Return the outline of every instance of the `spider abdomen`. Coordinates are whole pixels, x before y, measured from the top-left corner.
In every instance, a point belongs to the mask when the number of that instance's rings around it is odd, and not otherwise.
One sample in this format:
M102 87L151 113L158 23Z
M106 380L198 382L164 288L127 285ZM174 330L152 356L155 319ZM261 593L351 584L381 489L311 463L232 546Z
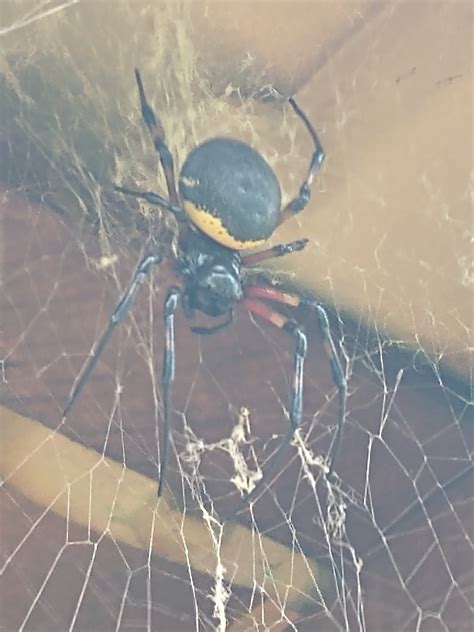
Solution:
M229 248L237 250L251 248L262 244L270 237L278 224L281 205L281 194L279 182L270 166L261 155L244 142L227 138L215 138L202 143L191 152L183 165L179 179L179 192L184 209L195 226L215 241Z

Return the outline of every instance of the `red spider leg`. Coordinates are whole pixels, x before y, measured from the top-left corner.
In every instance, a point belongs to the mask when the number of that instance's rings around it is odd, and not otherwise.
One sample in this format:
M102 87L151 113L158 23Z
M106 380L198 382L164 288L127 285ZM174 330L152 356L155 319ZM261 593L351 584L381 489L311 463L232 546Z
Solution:
M290 420L290 425L279 447L270 458L261 478L253 490L242 499L235 510L224 519L230 520L246 506L255 499L274 467L278 459L290 443L301 422L303 405L303 376L304 362L307 352L307 337L296 322L277 312L260 301L249 298L244 298L241 304L252 313L295 336L296 344L294 359L293 382L293 389L289 416Z
M304 249L309 241L309 240L305 238L284 244L280 244L259 252L253 253L242 257L242 262L244 266L250 266L265 260L287 255Z
M245 288L245 297L247 298L271 300L290 306L297 307L303 303L303 299L298 294L287 292L271 287L260 285L251 286Z
M245 288L245 297L251 299L261 299L270 300L293 307L305 305L311 308L316 314L324 349L329 362L333 381L338 391L339 403L339 412L336 433L328 454L329 472L333 471L340 444L342 429L346 413L347 387L346 379L330 329L327 313L323 306L316 301L303 297L296 293L286 292L275 288L262 285L256 285Z

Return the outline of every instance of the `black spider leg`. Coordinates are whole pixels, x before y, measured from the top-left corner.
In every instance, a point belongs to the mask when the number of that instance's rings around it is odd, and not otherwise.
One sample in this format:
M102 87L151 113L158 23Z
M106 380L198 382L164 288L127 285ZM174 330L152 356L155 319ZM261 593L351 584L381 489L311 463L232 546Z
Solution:
M309 201L311 196L311 189L312 183L317 172L320 168L325 158L325 152L317 134L309 120L305 114L299 107L294 99L290 97L289 102L295 112L303 122L313 141L315 148L311 157L307 175L300 188L297 196L292 199L283 209L280 218L280 224L299 212L305 208Z
M347 399L347 382L335 345L330 329L328 318L326 311L320 304L317 303L312 305L316 312L318 322L324 346L330 365L333 380L338 392L338 405L339 411L336 432L327 455L327 461L329 465L328 477L334 470L340 446L343 428L346 415Z
M273 471L281 455L288 447L301 423L303 408L303 384L304 362L307 355L307 337L297 323L276 312L262 302L245 297L241 303L251 312L261 317L294 336L296 340L296 344L294 356L293 381L289 420L289 427L280 445L270 458L259 480L251 492L242 498L236 508L231 513L224 517L224 521L230 521L258 496L263 486Z
M171 287L168 292L165 300L164 309L165 331L165 344L162 375L163 407L163 428L162 441L160 441L160 456L159 479L157 492L157 496L160 497L162 493L168 459L170 428L170 413L172 402L172 387L175 376L175 348L174 317L175 313L181 293L181 289L177 287Z
M124 194L144 199L151 204L160 206L168 210L173 213L178 221L183 222L187 221L186 213L180 204L179 197L176 189L173 158L166 144L165 135L161 122L156 117L146 98L139 70L135 68L135 75L138 88L142 117L151 135L155 148L159 155L160 161L166 178L169 200L167 200L158 194L150 191L134 190L118 186L113 187L118 191Z
M173 158L166 144L165 133L160 121L156 117L146 98L139 70L135 68L135 75L139 93L140 103L142 116L152 138L154 146L159 155L160 161L165 174L170 201L173 206L180 207L180 202L176 189Z
M300 251L305 248L309 241L307 238L302 239L283 244L279 244L268 249L247 255L242 257L242 264L245 266L250 266L265 260L278 257L285 256L294 252Z
M183 222L187 221L186 213L182 207L173 205L173 204L158 194L150 191L134 190L116 185L115 184L114 189L119 192L127 195L143 199L150 204L162 207L171 212L179 222Z
M95 344L90 354L88 359L84 364L76 380L70 393L62 414L63 418L68 414L91 373L96 365L101 354L112 334L117 324L121 322L127 314L135 298L137 291L144 281L152 266L155 265L161 261L161 255L155 254L147 254L142 259L137 266L129 286L117 305L113 313L101 335Z

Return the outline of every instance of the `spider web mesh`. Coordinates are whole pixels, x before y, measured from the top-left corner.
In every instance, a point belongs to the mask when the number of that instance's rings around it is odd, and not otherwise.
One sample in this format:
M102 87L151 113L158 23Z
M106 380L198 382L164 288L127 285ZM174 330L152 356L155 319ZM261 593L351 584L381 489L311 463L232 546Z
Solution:
M327 270L323 288L333 335L349 381L348 413L334 482L327 482L324 459L335 431L337 396L314 317L303 311L297 315L308 332L310 351L306 365L304 423L254 505L225 526L219 518L231 512L279 445L287 428L294 341L241 311L231 329L211 338L193 336L180 313L176 323L176 378L173 407L172 456L163 500L156 502L161 406L162 304L173 275L166 261L150 275L127 319L115 333L71 414L63 421L60 413L72 384L129 279L150 235L159 247L175 227L158 210L125 201L111 191L111 183L165 192L165 183L139 116L131 60L138 60L150 101L166 108L166 132L178 165L193 145L210 135L232 135L256 145L266 135L258 109L281 106L244 99L231 85L218 100L210 89L211 78L197 68L187 28L188 4L88 3L72 1L5 3L2 30L2 177L3 181L2 386L2 629L9 630L381 630L469 630L473 609L472 400L469 386L441 365L442 349L435 358L378 325L371 305L359 315L337 306L336 275ZM295 190L307 163L305 155L294 157L299 124L287 115L263 150L289 192ZM335 115L335 127L358 115L342 103ZM420 195L437 196L441 207L450 205L420 177ZM361 275L369 286L371 271L352 268L347 273ZM467 256L461 285L471 284ZM296 256L292 263L297 277L303 260ZM324 174L314 192L324 197ZM331 249L312 238L310 248ZM415 321L413 339L424 338ZM446 231L456 220L446 214ZM340 255L334 266L349 263ZM156 85L149 81L160 68Z

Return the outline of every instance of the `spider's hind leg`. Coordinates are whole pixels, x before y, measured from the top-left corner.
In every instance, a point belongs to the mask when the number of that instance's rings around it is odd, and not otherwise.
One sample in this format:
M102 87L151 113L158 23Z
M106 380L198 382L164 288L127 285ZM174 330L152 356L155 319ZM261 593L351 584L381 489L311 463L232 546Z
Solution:
M166 144L166 140L164 130L159 119L158 120L147 100L139 70L135 68L135 75L139 93L140 103L142 116L152 138L154 146L159 155L160 161L165 174L170 201L172 206L180 206L179 197L176 189L173 158Z

